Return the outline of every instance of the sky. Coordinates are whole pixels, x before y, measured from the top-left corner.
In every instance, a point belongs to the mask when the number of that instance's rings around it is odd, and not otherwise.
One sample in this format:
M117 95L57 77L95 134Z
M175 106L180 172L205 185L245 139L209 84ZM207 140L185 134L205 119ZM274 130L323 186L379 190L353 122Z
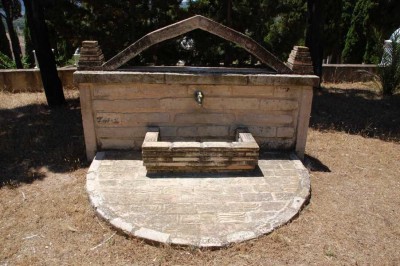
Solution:
M23 16L25 13L25 7L23 1L24 0L19 0L21 4L21 9Z

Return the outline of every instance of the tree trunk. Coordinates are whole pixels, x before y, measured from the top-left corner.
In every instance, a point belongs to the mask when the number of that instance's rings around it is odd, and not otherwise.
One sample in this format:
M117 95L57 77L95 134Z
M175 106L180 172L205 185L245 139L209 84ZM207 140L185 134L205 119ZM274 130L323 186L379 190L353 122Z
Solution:
M12 53L10 47L9 41L7 37L4 25L2 21L2 19L0 22L0 52L12 59ZM0 14L0 20L1 18L1 16Z
M14 58L16 65L17 69L22 69L23 67L21 59L22 52L20 47L19 40L16 33L14 29L13 22L11 7L11 3L10 2L6 0L2 0L3 7L6 15L6 17L5 17L11 42Z
M58 76L54 55L51 49L48 34L47 27L45 23L42 4L40 0L24 0L26 13L32 41L35 48L36 54L38 61L43 85L48 104L50 107L59 106L65 104L65 100L61 82Z
M306 43L305 45L309 47L314 69L314 73L320 77L322 77L322 67L323 55L322 32L323 23L322 14L322 6L323 4L321 0L307 0L308 15L307 20Z
M232 49L230 41L225 44L225 51L224 66L226 67L231 65L232 63ZM226 3L227 4L226 8L227 13L226 14L226 26L231 27L232 27L232 0L227 0Z

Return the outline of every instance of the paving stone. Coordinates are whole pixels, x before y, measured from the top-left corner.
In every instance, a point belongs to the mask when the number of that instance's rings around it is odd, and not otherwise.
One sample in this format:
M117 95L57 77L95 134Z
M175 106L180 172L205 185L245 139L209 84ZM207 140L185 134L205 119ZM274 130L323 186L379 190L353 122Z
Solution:
M164 243L168 243L168 242L170 235L170 234L163 233L153 230L145 228L140 228L140 229L134 232L134 235L138 237L154 241Z
M133 225L123 220L123 219L119 217L110 221L110 222L113 226L122 230L126 233L132 233L130 232L134 229Z
M249 211L251 212L247 212L247 216L248 216L250 221L255 223L260 222L266 223L270 221L271 221L272 218L276 217L277 213L278 212L272 211Z
M236 232L228 235L227 237L227 241L230 242L240 242L251 239L256 237L256 236L255 232L251 231L239 231L241 232Z
M289 200L295 197L296 194L294 193L278 192L277 193L273 192L274 193L271 193L274 200L280 201L283 200Z
M222 212L224 213L219 213L217 214L217 218L219 223L246 223L246 216L245 212Z
M96 208L96 212L116 228L128 234L141 238L162 243L203 247L218 247L251 239L269 233L290 221L300 211L310 194L310 181L308 172L294 155L283 154L269 155L258 162L260 171L247 173L228 173L176 174L148 175L139 155L131 151L111 152L98 153L87 175L86 187L92 205Z
M273 199L271 193L267 192L260 192L256 193L242 193L242 195L243 201L248 202L257 202L272 201Z
M201 237L199 244L200 247L219 247L223 245L224 244L220 238L216 237Z

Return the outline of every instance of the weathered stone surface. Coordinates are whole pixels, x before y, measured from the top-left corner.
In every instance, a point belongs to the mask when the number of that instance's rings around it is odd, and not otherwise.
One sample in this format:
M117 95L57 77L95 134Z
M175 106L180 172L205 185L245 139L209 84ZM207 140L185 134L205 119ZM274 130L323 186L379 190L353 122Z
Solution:
M147 132L145 136L144 142L157 142L159 139L159 132Z
M293 137L295 132L294 129L295 128L289 127L281 127L277 128L277 137L282 138L291 138Z
M254 169L257 164L258 159L259 147L255 140L250 133L238 133L238 142L164 142L158 141L158 132L147 132L142 147L142 152L143 164L149 172L172 172L176 171L183 172L201 172L224 171L238 171Z
M85 142L87 149L88 158L92 158L99 148L111 147L140 149L142 144L139 138L144 138L145 133L144 129L150 126L158 126L161 130L161 138L168 141L200 141L233 140L235 135L234 130L238 127L247 127L262 149L292 149L296 145L298 154L304 153L306 124L309 118L307 106L311 106L309 95L313 84L319 80L317 76L253 74L233 75L215 75L211 73L200 74L128 72L112 72L78 71L73 75L81 90L81 101L89 101L81 112L85 115L83 127L91 130L85 130ZM194 98L194 92L200 90L204 95L203 105L199 105ZM179 79L184 83L167 84L168 76ZM124 142L127 146L123 147Z
M289 56L287 64L292 71L297 74L312 74L314 73L313 66L308 47L294 46L294 47Z
M298 108L298 104L297 101L285 100L274 100L266 99L260 101L260 108L261 110L274 111L272 110L278 111L276 110L285 111L289 111L294 110Z
M227 173L221 174L168 174L148 175L141 161L133 158L138 157L130 152L103 152L97 154L88 172L86 187L92 205L96 208L96 212L113 226L127 234L148 240L162 243L203 247L219 247L252 239L271 232L285 224L298 214L310 195L310 179L307 171L295 155L267 154L258 162L262 174L252 173L247 175ZM286 192L285 188L294 185L293 192ZM290 172L283 168L291 168Z
M302 159L304 158L305 147L306 143L307 135L307 131L309 124L310 117L311 111L311 106L313 94L313 90L307 89L303 89L300 100L299 117L301 117L298 122L297 134L296 139L296 151L298 156Z
M98 45L98 41L92 40L85 40L87 41L83 41L83 47L87 47L88 48L93 47L97 47Z
M165 73L156 73L136 72L108 71L110 72L102 71L78 71L74 73L74 81L78 83L97 83L102 84L125 83L140 83L161 84L165 84Z
M232 96L255 97L271 97L273 96L274 88L273 86L269 86L264 84L263 86L231 86L231 88Z
M78 64L78 70L101 70L104 62L104 57L100 48L97 41L83 41L82 44L81 52Z
M249 75L249 85L285 85L308 86L315 86L319 83L319 79L317 76L311 75L275 75L260 74L258 75Z
M204 108L206 108L214 110L218 110L222 109L224 110L228 109L233 110L258 110L260 105L260 100L256 98L208 98L206 99L205 99L203 104Z
M208 75L185 74L165 73L165 84L204 84L209 85L218 84L231 85L229 84L236 85L247 85L248 81L246 75L233 75L235 74L227 75L216 75L212 73Z
M168 242L170 235L168 234L162 233L157 231L145 228L140 228L140 229L134 232L134 236L145 239L163 243L168 243L169 241Z
M196 136L203 136L207 137L208 136L221 137L225 137L229 135L229 127L225 126L204 126L200 127L197 127L197 132ZM191 135L192 137L195 135Z
M175 122L177 123L188 124L221 124L232 123L236 120L234 114L214 113L180 113L175 116Z
M120 100L116 101L100 100L93 100L93 106L94 110L98 111L107 112L124 113L137 112L143 112L156 111L160 110L160 102L156 99L136 99L132 100Z
M271 114L259 115L252 114L248 113L250 114L243 114L238 116L237 121L244 123L242 124L249 123L249 122L255 125L263 125L267 124L272 125L288 124L292 123L293 119L294 118L290 115L269 115Z
M131 149L135 147L135 141L131 139L125 139L105 138L99 138L99 145L101 148L102 149Z
M201 91L208 97L228 96L230 96L232 92L231 86L225 85L218 85L220 86L212 85L202 85L201 87ZM198 85L188 85L188 94L190 95L194 95L195 92L199 90L199 89ZM243 88L247 88L245 87L240 87Z
M104 84L97 84L94 86L93 95L94 99L105 100L120 100L153 99L158 100L162 98L176 98L187 97L187 86L182 85L168 85L164 84L163 86L156 84L141 83L141 84L134 83L130 83L110 84L106 83Z

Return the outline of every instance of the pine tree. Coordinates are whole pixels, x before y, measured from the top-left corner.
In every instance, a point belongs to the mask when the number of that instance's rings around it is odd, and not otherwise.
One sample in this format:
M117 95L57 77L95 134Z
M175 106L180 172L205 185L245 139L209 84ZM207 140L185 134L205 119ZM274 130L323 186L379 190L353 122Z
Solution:
M342 58L344 63L359 63L363 62L365 52L369 36L371 36L371 24L370 15L372 10L376 5L373 1L369 0L359 0L356 4L353 12L351 21L351 25L348 32L346 36L345 46L342 54Z
M1 3L5 14L5 18L11 42L13 54L16 65L16 67L20 69L23 68L22 62L21 59L22 54L20 46L18 37L15 31L13 24L13 20L21 16L21 5L19 1L17 0L2 0Z
M42 5L40 0L24 0L27 17L30 33L35 49L39 65L43 85L48 105L51 107L59 106L65 104L65 100L60 79L59 79L56 67L54 56L52 52L48 37L47 28L44 18Z
M30 34L29 28L26 16L25 17L24 22L25 24L23 32L24 33L25 51L24 63L29 67L33 67L34 63L35 63L34 58L33 52L34 48Z
M10 58L12 58L12 55L8 38L7 37L3 21L0 15L0 52Z
M306 36L306 46L309 47L314 69L314 73L320 77L322 77L323 45L322 29L323 25L323 2L319 0L308 0L307 3L308 14L308 18L307 23L308 21Z

